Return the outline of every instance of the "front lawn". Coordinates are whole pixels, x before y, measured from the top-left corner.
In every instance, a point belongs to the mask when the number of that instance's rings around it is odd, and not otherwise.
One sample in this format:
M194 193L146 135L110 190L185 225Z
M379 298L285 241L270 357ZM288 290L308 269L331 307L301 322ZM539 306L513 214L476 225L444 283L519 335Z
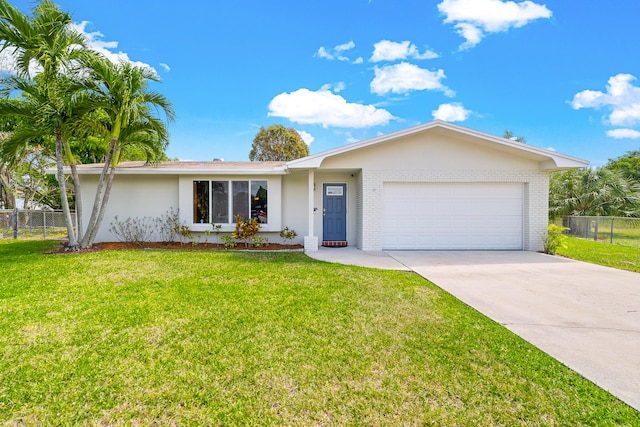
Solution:
M241 253L194 251L120 251L79 254L41 255L56 242L0 242L0 422L10 425L371 425L505 426L526 425L640 425L639 413L498 325L416 275L316 262L299 253Z
M557 254L573 259L636 272L640 272L640 247L626 246L615 244L606 243L598 241L588 240L572 237L567 237L566 242L566 248L558 248Z

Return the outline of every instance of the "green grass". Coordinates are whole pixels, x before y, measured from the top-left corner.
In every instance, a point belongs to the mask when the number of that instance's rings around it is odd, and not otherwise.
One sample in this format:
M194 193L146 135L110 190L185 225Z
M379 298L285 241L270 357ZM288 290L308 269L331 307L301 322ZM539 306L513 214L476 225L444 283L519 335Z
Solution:
M566 242L566 248L559 248L556 253L569 258L636 272L640 272L640 248L636 247L605 243L571 237L567 237Z
M619 227L614 228L614 231L612 237L609 233L611 232L605 229L604 237L599 233L600 237L599 238L612 243L621 245L632 246L640 249L640 228L637 224L633 227L629 227L625 228Z
M640 425L639 413L492 321L463 304L415 274L336 265L314 261L299 253L243 253L192 251L130 251L61 255L41 255L56 242L21 241L0 243L0 424L11 425L413 425L468 426Z
M614 229L611 228L611 219L608 217L601 217L598 221L598 241L620 245L640 248L640 219L626 218L616 218L614 221ZM583 238L587 240L593 240L595 229L595 216L589 222L589 227L583 226L577 237ZM563 221L561 217L550 222L562 227ZM577 222L583 222L580 218ZM577 223L571 223L577 226Z

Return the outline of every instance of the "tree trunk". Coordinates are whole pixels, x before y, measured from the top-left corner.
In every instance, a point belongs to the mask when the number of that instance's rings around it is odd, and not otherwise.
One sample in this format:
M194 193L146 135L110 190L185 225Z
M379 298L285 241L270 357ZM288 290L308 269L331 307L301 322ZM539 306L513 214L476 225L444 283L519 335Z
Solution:
M105 181L108 181L108 175L110 164L112 160L117 142L117 138L112 138L110 145L109 151L105 159L104 166L99 179L91 215L81 243L81 248L90 248L97 234L97 229L99 226L99 222L104 215L103 211L104 205L104 187ZM115 168L112 172L115 173Z
M0 208L9 209L15 209L16 205L16 201L14 192L10 182L9 172L5 165L0 164Z
M67 229L68 239L68 250L77 250L79 245L74 231L74 225L67 197L65 180L64 175L64 165L62 149L63 150L62 137L59 130L56 130L56 159L57 171L56 175L60 191L61 204Z
M87 242L90 247L93 243L96 237L104 216L110 195L112 184L115 174L115 167L116 166L112 165L107 180L103 198L100 211L96 221L91 231L87 231L86 236L88 236Z
M75 163L71 163L70 166L73 181L75 196L76 215L77 229L77 238L80 243L83 239L83 211L81 194L80 181L79 177Z

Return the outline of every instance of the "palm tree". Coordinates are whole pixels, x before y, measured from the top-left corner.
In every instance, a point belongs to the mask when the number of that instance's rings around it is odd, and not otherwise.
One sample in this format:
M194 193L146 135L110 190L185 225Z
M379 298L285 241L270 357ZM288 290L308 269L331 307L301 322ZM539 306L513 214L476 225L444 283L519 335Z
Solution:
M94 106L94 113L81 123L85 126L106 136L109 141L109 148L99 180L92 212L80 247L86 248L92 245L103 218L116 169L123 149L130 145L146 151L149 161L157 160L163 154L168 142L168 132L165 124L155 113L162 111L168 123L174 119L173 105L162 95L148 89L148 81L159 81L158 76L150 69L136 66L126 62L115 64L102 57L95 56L88 59L87 66L89 89L87 96L90 104Z
M566 215L593 216L597 215L612 216L638 216L640 212L640 185L626 178L619 173L605 168L595 170L589 169L574 170L552 174L550 182L550 214L551 218Z
M158 81L158 77L151 70L126 63L114 64L102 56L86 49L84 37L71 29L71 18L49 0L42 0L33 10L33 17L28 17L4 0L0 0L0 52L7 49L15 56L17 75L5 81L5 87L19 91L23 95L19 103L0 100L0 115L31 117L29 125L16 128L0 150L0 154L7 158L19 155L22 148L35 136L51 136L55 142L57 177L61 195L67 195L64 174L64 165L69 164L76 192L76 210L80 227L75 234L67 197L61 197L69 238L68 249L91 247L104 214L117 164L123 149L130 147L144 150L150 160L159 159L168 143L168 133L164 122L154 114L162 110L168 122L173 119L174 113L170 102L162 95L147 88L147 81ZM101 137L109 147L96 193L91 217L83 236L82 203L76 161L69 142L89 137Z
M85 54L85 38L71 29L71 15L61 11L51 0L43 0L33 8L31 17L25 15L5 0L0 0L0 51L10 51L16 60L16 77L11 79L10 86L22 91L30 90L32 98L28 107L39 114L33 116L42 130L47 129L51 133L39 134L55 136L56 174L61 196L61 202L65 218L70 248L76 248L78 244L68 202L64 172L65 157L71 168L74 184L79 191L79 180L69 146L65 139L63 130L65 123L74 116L70 114L69 102L75 91L80 89L69 76L73 75L78 59ZM82 215L81 201L76 200L79 221ZM6 110L0 114L11 114L10 108ZM32 74L38 74L31 81ZM6 102L4 107L10 107ZM78 190L75 197L79 196ZM17 142L16 136L13 142Z

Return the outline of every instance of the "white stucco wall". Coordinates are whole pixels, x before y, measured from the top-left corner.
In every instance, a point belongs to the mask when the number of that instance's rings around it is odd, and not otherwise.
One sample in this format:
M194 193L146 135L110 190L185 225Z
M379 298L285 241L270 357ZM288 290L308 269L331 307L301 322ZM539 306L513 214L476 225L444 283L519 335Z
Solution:
M157 217L163 215L171 208L178 209L178 176L119 175L115 175L109 200L103 221L96 238L96 242L113 241L118 240L109 231L110 224L114 221L116 214L121 221L130 217ZM83 220L85 229L88 222L95 197L98 179L98 175L84 175L80 176L84 211Z
M298 173L286 175L282 177L282 228L287 227L296 231L298 235L292 243L302 244L305 235L308 235L308 176L305 170L305 173Z

